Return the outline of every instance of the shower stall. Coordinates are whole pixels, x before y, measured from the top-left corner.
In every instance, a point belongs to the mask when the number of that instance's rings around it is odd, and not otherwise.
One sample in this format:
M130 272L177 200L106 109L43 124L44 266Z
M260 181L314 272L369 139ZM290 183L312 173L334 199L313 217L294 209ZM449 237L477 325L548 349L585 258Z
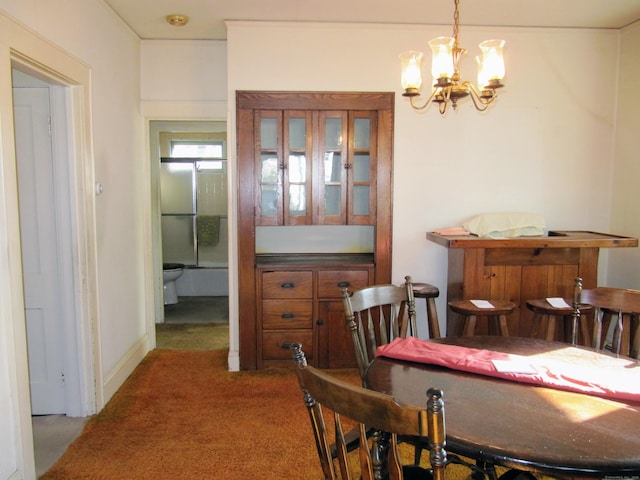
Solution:
M178 296L221 296L228 295L228 280L227 165L226 159L162 157L160 167L161 217L162 247L163 263L178 263L186 265L184 272L177 282Z

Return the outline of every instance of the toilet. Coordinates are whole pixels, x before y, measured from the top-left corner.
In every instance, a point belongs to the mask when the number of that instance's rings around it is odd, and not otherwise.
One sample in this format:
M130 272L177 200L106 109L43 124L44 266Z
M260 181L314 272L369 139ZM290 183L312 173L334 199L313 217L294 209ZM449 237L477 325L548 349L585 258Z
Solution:
M163 263L163 279L164 301L164 305L174 304L178 303L178 296L175 282L183 273L184 265L176 263Z

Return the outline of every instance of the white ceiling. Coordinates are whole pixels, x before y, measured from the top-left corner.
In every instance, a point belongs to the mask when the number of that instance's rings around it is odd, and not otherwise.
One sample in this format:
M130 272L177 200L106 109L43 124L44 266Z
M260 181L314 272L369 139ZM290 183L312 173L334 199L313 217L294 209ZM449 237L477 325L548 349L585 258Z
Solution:
M104 0L142 39L207 39L226 40L225 20L295 21L300 22L310 21L327 22L415 24L452 24L453 0L211 0ZM461 0L460 5L460 25L469 25L550 27L621 28L640 20L640 0ZM164 20L167 14L184 14L191 18L185 27L173 27Z

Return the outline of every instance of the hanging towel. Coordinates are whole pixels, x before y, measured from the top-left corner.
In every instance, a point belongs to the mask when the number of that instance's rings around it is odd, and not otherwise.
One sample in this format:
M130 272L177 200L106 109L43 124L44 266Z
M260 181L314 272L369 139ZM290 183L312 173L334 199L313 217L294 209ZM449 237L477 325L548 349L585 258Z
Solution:
M197 219L197 239L199 247L214 247L219 243L220 227L220 216L199 216Z

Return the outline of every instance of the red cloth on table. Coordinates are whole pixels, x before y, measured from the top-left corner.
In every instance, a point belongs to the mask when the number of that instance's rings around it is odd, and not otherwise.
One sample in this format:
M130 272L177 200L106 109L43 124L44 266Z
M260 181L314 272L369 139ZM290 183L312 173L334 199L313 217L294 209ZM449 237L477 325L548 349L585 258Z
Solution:
M377 348L376 355L400 360L437 365L457 370L552 388L594 395L612 399L640 402L640 365L632 359L619 359L594 355L592 359L586 360L582 357L575 362L571 362L571 354L561 361L545 358L544 354L529 357L488 350L471 348L428 341L412 337L395 339L390 343ZM498 371L493 360L504 361L513 366L512 371ZM532 367L532 373L522 373L528 369L521 366ZM567 345L567 349L576 348Z

